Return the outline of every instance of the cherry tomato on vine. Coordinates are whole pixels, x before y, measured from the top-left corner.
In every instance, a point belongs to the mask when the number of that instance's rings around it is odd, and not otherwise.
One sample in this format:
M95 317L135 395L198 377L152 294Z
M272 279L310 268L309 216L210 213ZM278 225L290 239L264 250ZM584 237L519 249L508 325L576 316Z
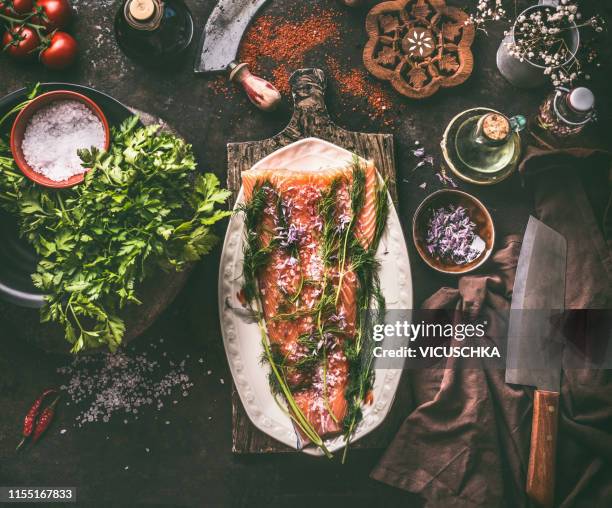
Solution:
M50 30L63 29L67 27L70 22L72 15L72 7L68 0L36 0L35 7L42 10L42 16L34 18L36 22L42 24Z
M17 60L25 60L33 57L40 44L40 39L36 31L26 26L25 26L12 30L8 30L3 36L2 41L4 50L12 57Z
M27 14L31 12L33 7L33 0L13 0L13 8L15 12L22 15Z
M12 9L10 3L6 1L0 1L0 13L12 17L21 18L23 15L28 14L32 11L33 7L33 0L13 0Z
M56 70L61 70L66 68L74 63L78 50L78 46L76 40L70 35L64 32L58 31L52 35L47 47L40 53L40 61L48 68Z

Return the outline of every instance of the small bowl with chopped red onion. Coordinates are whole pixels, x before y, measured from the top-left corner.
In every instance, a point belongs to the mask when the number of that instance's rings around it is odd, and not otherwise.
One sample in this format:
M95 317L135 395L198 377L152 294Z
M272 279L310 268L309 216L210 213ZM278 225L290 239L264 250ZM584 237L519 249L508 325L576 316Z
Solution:
M79 93L66 90L58 90L45 93L32 100L19 114L15 120L10 134L10 146L16 164L26 177L40 185L51 188L66 188L74 186L82 182L88 169L82 166L78 153L78 149L90 149L94 147L101 150L108 150L110 143L110 130L108 122L101 108L89 98Z
M485 263L490 256L495 242L495 232L492 217L482 202L468 193L454 189L443 189L430 194L417 208L413 221L413 238L417 251L426 264L435 270L447 274L463 274L473 271Z

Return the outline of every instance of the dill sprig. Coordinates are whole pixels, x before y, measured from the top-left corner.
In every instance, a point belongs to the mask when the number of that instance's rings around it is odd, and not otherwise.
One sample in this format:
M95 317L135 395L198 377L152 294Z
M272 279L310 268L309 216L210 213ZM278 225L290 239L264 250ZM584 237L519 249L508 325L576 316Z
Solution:
M366 250L355 237L351 244L352 255L351 260L353 269L359 282L357 296L357 331L354 342L345 342L345 354L349 362L349 382L345 392L345 397L348 403L348 412L343 422L346 443L342 459L343 464L349 450L350 441L357 424L362 419L362 404L374 384L373 354L374 342L372 333L374 324L382 322L386 309L386 302L380 286L379 274L379 264L376 258L376 252L386 226L389 209L388 195L386 183L382 183L377 186L376 194L377 198L376 202L375 231L373 240Z
M258 286L257 277L261 269L266 266L268 262L273 249L272 242L267 246L262 245L260 229L268 199L268 194L272 193L272 187L269 182L264 182L255 187L250 201L238 207L238 212L242 213L244 217L245 227L245 242L243 252L244 257L243 272L244 283L243 286L243 292L247 302L253 301L258 292Z
M315 446L319 447L328 458L333 458L323 440L309 420L306 417L297 403L290 388L281 365L276 363L265 325L263 317L259 308L259 299L258 296L255 300L257 320L259 325L264 353L267 359L275 380L274 386L284 397L290 409L286 413L291 419Z
M353 179L350 196L352 214L349 224L344 229L340 255L339 279L335 301L336 306L339 300L345 275L346 264L348 255L349 239L353 233L355 225L362 211L365 201L365 197L366 175L356 154L353 159Z

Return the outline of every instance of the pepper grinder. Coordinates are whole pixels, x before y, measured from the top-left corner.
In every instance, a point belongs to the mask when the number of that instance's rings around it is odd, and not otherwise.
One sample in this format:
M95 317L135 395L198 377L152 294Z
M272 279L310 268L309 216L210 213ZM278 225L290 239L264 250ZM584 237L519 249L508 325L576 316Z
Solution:
M267 81L251 73L246 63L239 63L232 62L229 67L230 74L229 77L230 81L241 84L246 92L249 99L255 106L264 111L271 111L277 108L281 100L281 95L277 88Z

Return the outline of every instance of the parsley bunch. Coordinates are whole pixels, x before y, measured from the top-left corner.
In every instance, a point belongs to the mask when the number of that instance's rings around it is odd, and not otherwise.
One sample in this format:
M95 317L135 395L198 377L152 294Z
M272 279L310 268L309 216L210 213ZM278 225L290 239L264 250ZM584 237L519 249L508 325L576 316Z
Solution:
M121 343L126 328L119 311L129 303L140 304L137 292L139 284L157 268L179 271L209 252L217 240L211 229L214 223L229 215L228 211L216 210L228 198L229 192L220 188L215 174L198 174L192 147L176 136L158 132L158 126L138 127L138 117L132 117L112 132L111 151L83 150L79 153L85 167L92 168L81 185L58 191L43 188L26 179L16 167L5 142L0 142L0 206L17 215L21 233L34 248L40 257L36 273L31 276L35 285L47 295L40 315L43 322L56 322L64 327L66 339L73 345L72 352L103 346L115 350Z

